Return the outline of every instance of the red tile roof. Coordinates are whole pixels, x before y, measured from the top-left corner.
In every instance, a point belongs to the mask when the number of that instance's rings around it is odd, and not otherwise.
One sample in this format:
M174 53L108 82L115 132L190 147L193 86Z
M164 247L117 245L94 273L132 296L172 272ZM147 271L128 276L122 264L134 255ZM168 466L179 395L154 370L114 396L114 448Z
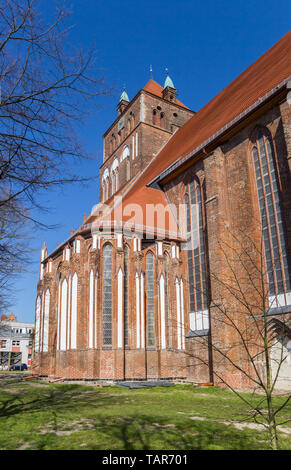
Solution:
M249 67L237 78L217 95L205 106L200 110L176 132L158 155L155 163L149 169L143 178L148 178L147 183L180 157L186 155L192 150L200 145L247 108L291 75L291 30L286 35Z
M156 82L154 80L150 79L143 89L144 90L161 98L162 98L163 87ZM176 98L176 104L183 107L187 109L190 109L178 100Z
M137 196L136 191L147 184L178 159L186 155L192 150L200 145L261 97L291 75L291 30L286 35L223 90L179 129L168 142L157 156L155 160L137 183L137 187L133 187L131 193L135 192L135 197ZM159 191L153 190L154 192L159 193Z
M104 204L100 203L96 206L81 228L81 231L86 230L89 226L98 232L99 227L107 228L112 226L129 228L131 223L137 231L158 234L163 237L174 239L181 239L181 235L175 218L172 212L169 208L164 193L153 190L153 194L157 195L157 199L154 199L153 204L159 205L158 210L157 219L152 219L153 212L151 209L147 215L145 211L138 209L144 206L144 201L137 199L125 206L123 202L126 200L126 195L136 187L135 182L138 182L144 172L146 172L151 163L147 167L135 176L112 196Z
M291 75L291 30L279 41L206 105L191 118L183 127L178 130L151 163L145 172L143 172L134 185L124 197L122 205L138 204L145 212L146 204L160 204L165 207L168 203L164 193L160 191L146 186L173 163L199 146L259 99ZM158 95L163 89L151 79L144 89Z

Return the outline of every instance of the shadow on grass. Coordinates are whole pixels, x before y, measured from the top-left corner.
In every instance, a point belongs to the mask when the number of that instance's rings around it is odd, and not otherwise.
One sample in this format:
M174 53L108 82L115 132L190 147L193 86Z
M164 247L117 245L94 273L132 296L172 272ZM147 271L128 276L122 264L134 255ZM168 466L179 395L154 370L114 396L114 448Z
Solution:
M267 442L263 440L262 434L260 441L256 440L256 436L254 431L242 431L238 430L233 427L210 421L201 422L181 423L177 425L170 424L169 421L159 419L159 424L156 423L157 419L154 415L150 417L138 417L130 419L113 421L109 420L99 420L94 424L98 434L101 431L108 436L108 441L114 445L114 449L129 450L160 450L158 449L187 450L224 449L239 449L243 450L268 448ZM96 449L100 448L93 444L91 449Z
M125 402L128 395L124 395L113 390L84 389L75 385L60 385L43 389L33 387L25 393L17 393L0 401L0 416L2 422L11 417L19 417L30 423L23 437L31 448L42 450L49 449L82 449L81 444L84 444L86 450L108 449L135 450L156 450L160 449L185 450L220 449L262 449L267 448L265 438L261 433L259 438L254 430L238 430L231 426L224 425L211 420L201 421L190 420L189 417L177 418L175 410L169 410L168 416L156 416L153 411L139 413L134 416L125 416L131 413L129 404ZM17 433L17 421L11 429ZM9 448L14 444L7 441ZM31 431L37 422L35 432ZM107 416L103 416L105 407Z
M19 414L35 412L43 410L44 407L49 408L57 406L67 408L72 406L70 401L75 396L77 392L75 387L66 386L68 387L61 389L52 389L40 396L33 390L31 394L34 399L26 399L31 397L29 392L12 394L8 399L0 401L0 418L7 418Z

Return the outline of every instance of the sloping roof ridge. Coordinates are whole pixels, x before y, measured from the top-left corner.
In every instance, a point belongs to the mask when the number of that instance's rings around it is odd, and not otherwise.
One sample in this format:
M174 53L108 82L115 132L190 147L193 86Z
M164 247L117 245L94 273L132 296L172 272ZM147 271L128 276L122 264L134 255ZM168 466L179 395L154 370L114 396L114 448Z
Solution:
M115 195L108 200L110 204L104 204L107 205L108 211L100 216L101 218L106 215L107 217L112 211L112 210L116 208L116 204L114 204L116 197L121 196L122 200L134 187L138 181L156 160L160 152L164 147L168 143L166 142L161 148L158 153L154 155L147 165L138 173L126 184L122 187L120 189ZM68 242L83 231L87 230L90 227L94 224L94 220L86 224L82 224L67 238L58 246L54 250L49 253L43 261L47 260L51 256L64 246ZM94 217L94 213L91 212L89 216L87 217L87 221ZM103 203L99 202L95 207ZM118 199L119 204L121 199ZM171 140L173 136L168 139ZM98 217L98 215L95 216Z
M154 161L157 157L157 155L154 155L148 164L145 168L135 175L128 183L129 184L122 187L120 193L119 191L112 196L109 201L109 204L104 203L105 209L109 208L107 212L101 215L101 218L106 215L107 217L120 203L120 196L122 200L134 187L138 180L142 177L144 173ZM84 230L93 224L94 220L87 224L83 224L79 227L78 231ZM92 217L94 217L94 213L91 213L87 220L88 220ZM118 198L118 201L115 199Z
M199 120L202 114L209 113L209 108L218 101L224 98L226 91L236 91L238 83L241 87L240 81L249 79L250 71L253 75L258 67L265 66L265 61L269 59L273 55L277 48L282 49L278 52L282 52L283 44L289 40L289 48L291 43L291 31L289 31L277 42L244 70L239 75L208 102L176 132L172 139L167 142L166 146L170 148L173 142L173 145L182 134L186 138L190 129L193 135L193 129L197 121L200 126ZM283 81L282 78L282 73L278 78L275 83L271 83L269 87L260 91L257 91L256 96L249 106L242 97L241 101L242 105L240 111L229 120L224 123L223 126L217 127L213 133L197 146L197 149L202 148L204 144L210 141L213 136L217 136L221 130L232 124L236 120L243 117L248 111L253 109L258 101L265 99L273 92L290 80L290 75L285 74ZM169 165L162 170L160 174L168 169L172 169L179 161L189 156L193 151L193 149L189 150L184 149L176 159L172 161ZM149 184L157 179L157 174L147 183ZM163 153L164 149L160 149L159 154ZM228 101L232 96L228 97Z
M156 96L160 98L161 99L163 99L162 94L162 93L164 89L159 83L152 79L150 79L147 83L141 90L142 91L143 90ZM176 100L175 102L172 102L172 104L177 105L186 109L193 112L191 109L190 109L183 103L177 99Z
M174 169L175 165L191 153L228 124L233 122L239 115L243 120L243 113L255 103L277 88L290 75L291 65L288 55L291 45L291 30L277 42L213 98L179 129L159 152L155 161L155 165L151 166L143 176L138 188L134 188L125 198L134 198L134 191L142 187L154 190L154 186L148 187L168 168ZM147 192L142 197L147 198Z
M149 168L157 159L160 153L170 140L173 138L174 134L173 134L168 141L164 143L164 144L160 149L157 154L153 154L152 158L146 166L139 172L125 185L116 193L108 200L110 205L111 204L109 209L111 209L115 208L114 203L115 198L119 196L123 197L127 195L133 188L134 190L135 185L144 174ZM83 224L79 227L78 231L79 230L89 224ZM95 215L91 213L87 218L87 220L88 220Z
M147 89L147 88L152 82L155 86L156 84L161 90L162 92L163 88L159 83L152 79L150 79L142 89L145 90L143 89Z
M254 110L258 105L262 104L270 97L279 90L291 80L291 75L270 90L264 95L260 97L247 108L246 108L240 113L234 117L231 121L227 122L224 126L219 129L207 139L204 141L197 147L192 150L184 156L181 155L173 162L160 173L160 174L147 184L148 187L156 181L160 180L167 175L180 166L209 144L211 142L228 130L234 125L236 124Z

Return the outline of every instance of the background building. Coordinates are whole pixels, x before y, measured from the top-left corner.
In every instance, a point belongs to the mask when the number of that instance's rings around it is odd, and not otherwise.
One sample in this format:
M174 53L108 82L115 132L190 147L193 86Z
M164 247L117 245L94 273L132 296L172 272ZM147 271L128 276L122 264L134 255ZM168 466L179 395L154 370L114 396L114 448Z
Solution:
M0 369L5 370L10 366L20 366L25 363L29 368L32 362L33 340L34 334L34 323L18 322L14 314L12 313L7 316L2 314L0 321Z

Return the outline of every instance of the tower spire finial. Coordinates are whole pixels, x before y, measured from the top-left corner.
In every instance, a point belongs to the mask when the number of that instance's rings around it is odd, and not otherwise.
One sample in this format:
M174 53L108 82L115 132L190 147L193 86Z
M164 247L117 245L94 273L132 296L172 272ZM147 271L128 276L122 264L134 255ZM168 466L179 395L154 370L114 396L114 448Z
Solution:
M175 88L172 80L169 75L168 69L167 67L165 68L166 74L166 79L164 85L164 89L168 87L168 86L174 89Z
M150 65L150 79L152 79L152 65Z
M129 100L128 96L126 92L126 87L124 83L123 86L123 90L121 95L120 98L119 102L124 101L130 102L129 101Z

